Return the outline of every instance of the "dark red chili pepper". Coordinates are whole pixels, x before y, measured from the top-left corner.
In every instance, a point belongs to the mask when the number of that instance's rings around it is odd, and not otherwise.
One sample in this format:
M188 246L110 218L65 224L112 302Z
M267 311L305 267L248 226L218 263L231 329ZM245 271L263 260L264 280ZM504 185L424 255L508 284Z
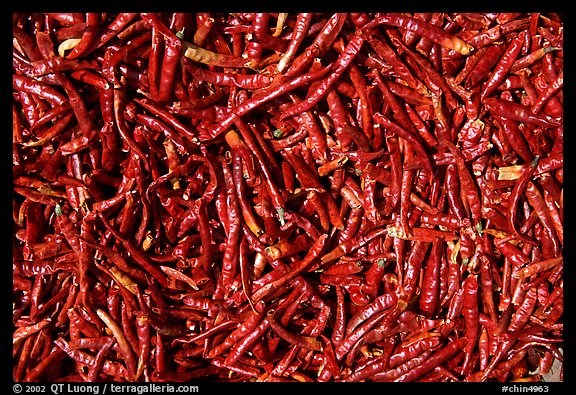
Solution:
M350 41L340 56L336 69L325 79L322 82L310 96L305 100L282 113L281 118L286 118L298 114L311 108L321 99L322 99L334 82L341 76L360 50L365 38L361 36L354 36Z
M456 353L467 341L466 336L453 341L444 347L435 352L420 365L417 366L408 372L397 378L395 381L399 382L410 381L418 378L434 369L437 366L441 365L445 361Z
M43 84L31 78L24 76L15 74L13 77L13 90L20 91L28 93L39 96L54 105L63 105L66 101L66 97L52 87Z
M477 275L471 274L464 280L463 289L463 299L462 314L464 317L466 325L466 334L467 342L465 348L465 356L462 368L463 373L469 372L471 368L472 359L472 354L479 337L480 326L478 316L479 312L478 293L478 285Z
M420 310L428 317L433 317L438 308L440 289L440 270L442 247L442 242L437 238L432 244L430 255L426 261L426 265L424 269L424 280L420 297L419 304Z
M414 31L420 35L426 37L432 41L463 54L461 55L466 55L472 51L473 47L458 37L453 36L446 32L442 29L430 23L417 19L397 14L391 15L383 15L378 17L363 27L364 30L368 30L380 24L392 25L398 27L409 30Z
M326 67L321 70L299 76L294 78L287 83L281 83L279 81L265 89L266 93L261 91L256 95L247 100L240 105L215 128L209 131L210 138L214 138L228 129L234 121L236 117L242 116L261 105L281 95L289 92L297 88L322 77L330 70L330 67Z
M54 342L58 347L72 358L77 361L93 368L97 368L97 362L94 356L88 354L82 351L71 349L68 343L62 338L57 338ZM118 377L129 378L128 373L124 367L120 363L112 361L106 360L102 363L102 370L104 373L113 377Z
M523 41L524 37L527 33L524 31L517 35L514 39L511 40L495 67L493 72L486 83L482 88L481 97L484 100L494 92L499 84L503 81L506 75L512 67L522 48Z
M287 48L283 55L278 62L277 67L277 72L282 73L287 66L291 63L297 52L300 46L306 37L306 33L313 19L313 15L310 13L300 13L297 18L291 38Z
M272 291L281 287L296 276L308 268L320 254L325 244L327 237L326 233L319 237L304 258L292 270L273 282L264 286L253 294L253 299L257 301L264 297L267 294Z
M13 175L13 381L183 381L201 378L208 381L539 381L555 360L563 364L563 169L563 20L556 13L365 13L16 13L12 15L13 41L12 143Z
M400 126L396 124L380 113L374 114L375 121L385 128L388 129L398 136L404 139L409 142L418 155L420 155L423 162L424 168L432 174L432 168L429 157L426 150L417 137L416 137L411 133Z
M545 128L556 127L560 125L559 121L547 115L538 116L533 114L530 108L517 103L491 97L484 100L484 104L488 110L495 115L508 118L512 120L529 123Z

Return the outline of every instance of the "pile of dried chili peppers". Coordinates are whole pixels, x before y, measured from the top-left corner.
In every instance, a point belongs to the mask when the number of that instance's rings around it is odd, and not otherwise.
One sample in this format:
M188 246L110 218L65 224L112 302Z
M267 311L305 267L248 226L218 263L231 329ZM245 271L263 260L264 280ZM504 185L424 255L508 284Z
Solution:
M561 14L479 13L349 14L291 13L17 13L13 15L13 379L17 381L432 381L540 381L563 356L563 22Z

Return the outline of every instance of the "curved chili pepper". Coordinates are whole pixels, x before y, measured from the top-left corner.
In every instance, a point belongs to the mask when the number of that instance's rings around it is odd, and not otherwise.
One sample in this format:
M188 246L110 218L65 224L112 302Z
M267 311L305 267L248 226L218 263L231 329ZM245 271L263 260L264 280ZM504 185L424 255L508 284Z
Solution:
M484 86L481 93L481 99L484 100L494 92L499 84L503 81L506 75L512 67L522 48L523 40L527 32L523 31L510 41L510 42L496 65L492 74Z
M386 293L381 295L376 298L370 303L363 306L355 312L355 314L348 320L346 328L346 335L349 335L360 325L375 314L381 311L393 306L398 300L396 295Z
M440 349L436 351L420 365L418 366L394 380L394 381L399 382L411 381L416 379L429 372L454 355L467 341L466 337L462 337L452 342Z
M277 72L282 73L287 66L287 65L291 63L300 46L306 37L306 33L312 21L313 17L312 13L299 13L297 19L295 23L294 29L287 48L283 55L278 62L277 67Z
M340 360L348 353L361 338L371 329L376 325L390 313L387 309L376 313L366 320L361 324L353 331L345 336L345 337L335 350L336 359Z
M533 114L529 108L517 103L491 97L484 100L484 103L487 109L495 115L505 117L517 121L529 123L545 128L554 127L559 126L559 121L546 115L542 116L537 116Z
M269 323L271 329L275 331L278 336L287 341L302 348L318 351L322 350L322 345L320 341L313 337L308 336L304 336L293 333L289 331L284 327L282 325L275 317L276 312L273 310L269 310L266 315L266 319Z
M217 381L534 381L557 359L562 363L563 301L563 214L562 19L555 13L333 13L327 14L255 13L118 13L13 14L13 143L14 297L14 379L162 381L200 378Z
M347 45L340 56L335 70L325 79L322 82L310 96L300 103L284 111L281 116L281 119L289 117L310 109L320 100L324 97L327 92L337 79L341 76L360 50L365 38L361 36L354 36Z
M530 164L530 166L522 175L516 182L512 191L511 196L509 200L507 213L508 215L508 224L511 231L518 237L525 242L526 238L519 234L519 233L516 229L516 215L518 203L521 195L521 192L525 189L533 175L538 162L538 156Z
M77 361L93 368L97 367L97 362L94 357L81 351L71 349L68 343L61 337L53 341L58 347L72 358ZM112 361L106 360L102 362L102 371L106 374L113 377L120 377L129 378L128 373L124 367L120 363Z
M381 15L363 27L364 30L368 30L380 24L390 25L413 31L428 38L432 41L465 55L469 54L473 49L473 47L458 37L453 36L449 34L442 29L428 22L398 14L391 15Z
M462 314L464 317L466 325L466 334L467 342L465 348L465 356L462 368L462 372L470 372L472 359L472 353L479 337L480 328L478 316L479 312L478 293L478 284L477 275L471 274L464 279L463 290L463 297Z
M319 237L306 255L292 270L273 282L264 286L253 294L253 299L257 301L264 297L267 294L281 287L296 276L308 268L320 254L324 246L328 236L324 234Z
M536 99L532 106L532 113L537 114L541 111L545 104L558 92L562 89L563 85L563 72L560 72L556 78L548 85L544 91L542 91Z
M48 101L54 105L61 105L66 102L66 98L59 92L53 88L47 85L45 85L29 77L24 76L15 74L13 77L13 90L20 91L28 93L39 96Z
M256 95L245 101L240 105L229 115L218 124L214 129L209 131L210 138L214 138L229 128L236 118L244 115L261 105L281 95L289 92L308 83L321 78L332 68L329 66L314 72L298 76L292 79L287 83L282 83L278 82L270 85L267 89L264 89Z

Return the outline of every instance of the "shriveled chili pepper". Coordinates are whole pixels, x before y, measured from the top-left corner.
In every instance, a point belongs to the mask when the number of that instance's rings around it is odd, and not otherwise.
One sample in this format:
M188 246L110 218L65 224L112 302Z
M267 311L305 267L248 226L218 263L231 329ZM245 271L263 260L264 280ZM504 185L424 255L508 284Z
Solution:
M523 31L516 36L513 40L511 40L495 67L494 71L482 89L481 98L484 99L494 92L497 87L503 80L508 71L511 69L522 48L523 41L524 37L527 33Z
M467 340L465 336L450 343L446 346L433 353L433 354L420 365L396 379L397 382L411 381L425 374L433 369L449 358L457 352L461 346L463 346Z
M370 381L542 381L555 360L563 364L563 218L564 212L563 17L555 13L16 13L12 15L13 47L12 135L13 185L13 381L119 380L124 381Z
M363 29L367 30L379 24L391 25L417 32L420 36L424 36L437 43L459 52L463 55L466 55L472 51L473 47L461 39L450 35L443 30L427 22L398 14L392 15L383 15L376 18L371 22L364 26Z
M354 57L359 51L364 41L363 36L355 36L347 45L340 57L340 59L337 63L338 67L326 79L322 81L321 85L316 88L312 95L305 100L291 108L286 110L282 113L281 117L285 118L302 112L308 110L316 104L326 93L335 81L343 74L347 67L354 58Z

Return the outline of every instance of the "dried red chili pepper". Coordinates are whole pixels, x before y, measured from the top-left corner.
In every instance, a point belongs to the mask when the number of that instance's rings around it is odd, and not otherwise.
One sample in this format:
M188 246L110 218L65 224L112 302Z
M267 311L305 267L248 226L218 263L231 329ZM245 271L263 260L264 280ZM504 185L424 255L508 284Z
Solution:
M13 44L13 343L14 381L189 381L199 379L214 381L541 381L555 359L562 363L563 331L563 18L553 13L14 13L12 18Z

